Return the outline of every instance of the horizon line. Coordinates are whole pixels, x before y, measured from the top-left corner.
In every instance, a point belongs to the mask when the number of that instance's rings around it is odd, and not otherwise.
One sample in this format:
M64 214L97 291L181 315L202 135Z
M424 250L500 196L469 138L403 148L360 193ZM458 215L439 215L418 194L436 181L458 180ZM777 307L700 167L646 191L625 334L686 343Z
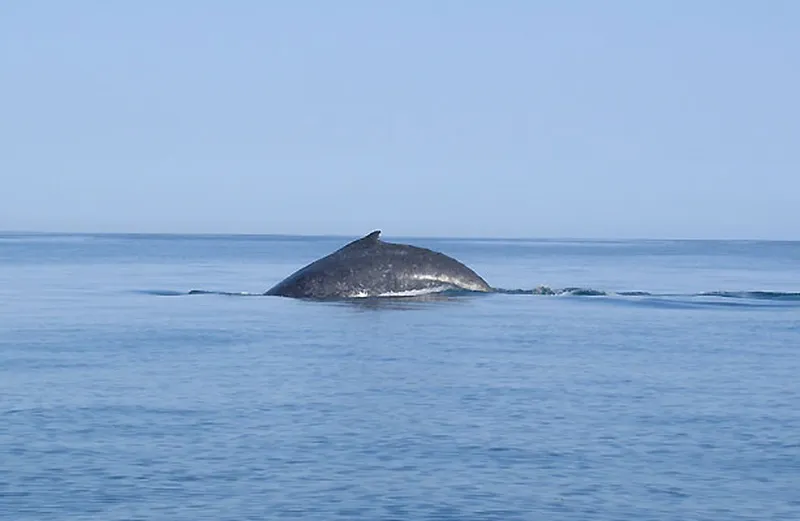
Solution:
M800 238L793 239L785 238L722 238L718 237L708 238L675 236L671 237L645 237L641 236L619 237L598 236L594 237L543 235L541 236L509 236L449 235L387 234L380 228L374 228L369 231L381 230L381 235L403 239L475 240L488 241L571 241L594 242L643 241L678 241L735 242L800 242ZM153 236L176 237L182 236L197 237L277 237L308 238L340 238L347 239L363 236L370 232L360 234L334 233L321 234L305 233L249 232L196 232L104 231L79 231L35 230L8 230L0 229L0 235L39 235L72 236Z

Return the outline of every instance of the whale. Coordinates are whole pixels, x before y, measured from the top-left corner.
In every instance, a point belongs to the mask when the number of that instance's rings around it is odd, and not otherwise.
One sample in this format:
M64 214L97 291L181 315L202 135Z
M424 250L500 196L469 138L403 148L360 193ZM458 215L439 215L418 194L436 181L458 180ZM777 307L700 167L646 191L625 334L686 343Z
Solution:
M493 291L492 287L473 270L455 259L442 253L425 248L406 244L385 242L380 239L381 230L375 230L367 235L351 242L330 254L303 267L282 280L263 294L268 295L317 300L374 297L412 297L452 290L487 293Z

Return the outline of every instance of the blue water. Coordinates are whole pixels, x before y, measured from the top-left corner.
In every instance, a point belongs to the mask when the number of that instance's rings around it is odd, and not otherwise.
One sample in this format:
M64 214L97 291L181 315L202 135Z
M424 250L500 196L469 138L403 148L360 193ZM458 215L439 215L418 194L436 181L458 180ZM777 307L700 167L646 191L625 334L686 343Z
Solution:
M344 244L350 238L0 234L0 518L11 520L385 520L799 520L800 517L800 243L671 241L513 241L416 239L412 243L443 251L470 265L494 286L508 290L583 288L554 295L511 294L452 295L437 299L320 303L242 294L259 293L304 264Z

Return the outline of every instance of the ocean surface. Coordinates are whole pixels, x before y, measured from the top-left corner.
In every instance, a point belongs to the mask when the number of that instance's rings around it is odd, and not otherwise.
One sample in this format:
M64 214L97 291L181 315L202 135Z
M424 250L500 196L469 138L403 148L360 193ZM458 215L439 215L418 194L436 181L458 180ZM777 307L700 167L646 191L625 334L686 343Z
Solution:
M454 294L436 298L313 302L258 295L301 266L347 243L350 237L0 234L0 518L4 520L407 520L800 520L800 242L495 240L385 238L440 250L466 263L504 293ZM539 285L556 295L537 295Z

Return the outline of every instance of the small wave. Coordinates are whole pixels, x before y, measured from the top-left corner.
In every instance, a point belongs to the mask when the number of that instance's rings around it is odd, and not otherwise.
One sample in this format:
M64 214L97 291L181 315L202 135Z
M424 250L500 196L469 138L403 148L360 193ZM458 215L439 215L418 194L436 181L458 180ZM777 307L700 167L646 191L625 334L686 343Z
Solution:
M571 287L556 289L546 286L538 286L532 289L516 289L494 288L495 293L515 295L535 295L554 296L563 295L586 296L606 296L610 294L606 291L589 288Z
M608 296L631 297L678 298L692 298L707 297L725 299L749 299L783 301L800 301L800 292L758 291L711 291L695 293L656 293L645 291L608 291L591 288L572 287L558 288L552 288L548 286L538 286L532 289L515 289L495 288L496 293L517 295L521 294L553 296L565 295L580 296Z
M203 290L199 290L193 289L186 294L191 295L214 295L225 296L242 297L246 297L265 296L264 293L238 292L213 291Z
M787 307L787 302L755 300L737 300L700 297L696 295L680 297L672 296L660 296L656 295L637 298L611 298L607 301L612 305L669 309L728 309L732 310L739 309L774 309Z
M208 295L231 296L239 297L252 296L264 296L264 293L238 292L234 292L218 291L193 289L188 291L164 290L143 290L137 291L137 293L156 296L179 296L202 295Z
M570 287L562 288L553 288L546 286L539 286L532 289L496 289L496 293L515 295L563 296L574 297L602 297L604 302L615 305L671 309L728 309L761 308L781 309L800 305L800 292L757 291L710 291L695 293L658 293L643 291L608 291L591 288Z
M186 291L164 290L139 290L134 292L137 293L146 295L159 296L184 296L190 293Z
M765 291L713 291L698 294L697 296L704 296L737 299L750 299L767 300L790 301L800 301L800 292L787 292Z
M494 288L492 293L506 295L552 296L577 297L604 297L603 301L610 301L625 305L671 308L692 308L725 307L729 308L752 307L793 307L800 304L800 292L787 292L756 290L750 291L710 291L695 293L656 293L644 291L609 291L592 288L576 287L555 288L541 285L530 289ZM355 293L347 297L333 300L409 300L440 296L447 300L457 297L484 293L444 286L410 291L387 293L376 296L363 293ZM264 293L238 292L196 289L184 291L156 289L136 291L138 293L156 296L190 296L205 295L235 297L254 297L265 296Z

